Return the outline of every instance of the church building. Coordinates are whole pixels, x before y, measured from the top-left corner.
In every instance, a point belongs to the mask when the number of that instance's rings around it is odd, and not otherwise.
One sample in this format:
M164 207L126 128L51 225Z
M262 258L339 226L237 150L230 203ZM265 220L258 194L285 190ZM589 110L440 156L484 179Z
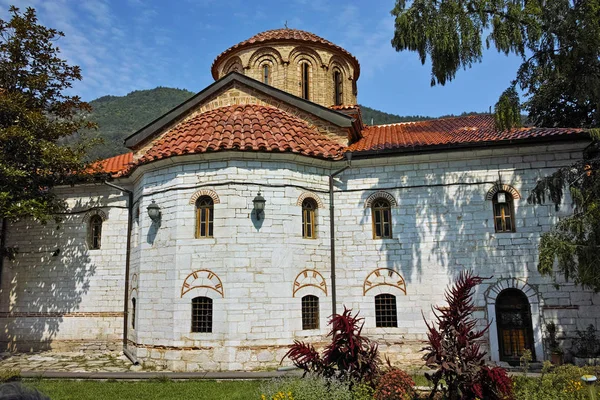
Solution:
M251 370L277 367L294 339L321 345L327 342L328 317L349 308L364 318L364 331L394 363L418 365L426 336L424 318L432 320L431 306L444 304L444 290L463 269L486 278L475 294L476 317L490 326L485 343L490 361L516 362L527 348L539 362L550 357L545 345L546 325L555 321L561 336L570 337L590 324L600 327L600 295L566 282L555 288L553 279L537 273L539 236L570 211L568 203L557 212L552 204L532 205L525 200L538 179L580 159L591 138L581 129L528 127L498 132L491 114L370 126L357 105L360 63L350 52L312 33L288 28L262 32L218 54L210 70L215 82L124 140L130 152L99 162L99 167L114 178L104 183L54 188L69 206L60 224L21 221L7 226L6 243L19 249L13 259L4 259L0 290L0 343L8 351L124 349L128 356L143 363L181 371L218 370Z

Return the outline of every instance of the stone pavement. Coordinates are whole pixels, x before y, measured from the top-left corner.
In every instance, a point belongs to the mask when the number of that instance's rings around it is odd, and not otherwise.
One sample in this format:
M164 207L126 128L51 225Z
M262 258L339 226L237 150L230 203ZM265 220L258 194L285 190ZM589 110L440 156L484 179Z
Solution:
M38 353L0 353L0 369L17 369L23 371L31 371L42 372L46 371L67 372L126 372L131 369L132 364L122 352L97 352L92 353L74 352L42 352ZM140 370L139 366L133 369Z

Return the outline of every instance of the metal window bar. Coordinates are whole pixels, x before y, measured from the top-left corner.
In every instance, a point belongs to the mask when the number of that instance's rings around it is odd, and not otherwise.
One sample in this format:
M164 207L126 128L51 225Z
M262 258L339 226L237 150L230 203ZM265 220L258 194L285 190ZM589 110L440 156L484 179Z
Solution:
M191 332L212 333L212 327L213 323L212 319L213 313L213 304L212 299L205 297L197 297L192 300L192 323Z
M302 297L302 329L304 330L319 329L319 301L318 297L311 295L306 296Z
M375 300L376 327L397 327L397 317L396 296L389 294L376 295Z

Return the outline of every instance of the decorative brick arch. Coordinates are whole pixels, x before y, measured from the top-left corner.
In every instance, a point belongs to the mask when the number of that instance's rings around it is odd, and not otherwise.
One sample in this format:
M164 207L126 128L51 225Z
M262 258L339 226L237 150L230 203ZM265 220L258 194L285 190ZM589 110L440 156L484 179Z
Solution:
M485 291L484 296L486 303L488 324L490 324L489 334L490 346L490 354L492 361L500 362L499 345L499 340L497 327L496 304L496 300L499 294L507 289L516 289L520 291L527 297L530 307L535 353L537 359L541 361L544 357L543 346L543 340L541 326L541 311L543 304L543 300L536 288L530 285L524 280L517 278L507 278L498 280Z
M107 221L108 217L106 213L100 209L92 209L85 213L83 220L84 223L88 223L91 217L96 215L101 217L102 221Z
M314 287L323 291L327 297L327 287L326 282L323 276L318 271L310 269L306 269L298 274L294 280L293 289L293 297L295 297L296 293L301 289L305 287Z
M379 286L391 286L396 288L403 292L406 296L406 284L404 278L396 271L392 269L388 268L380 268L372 271L365 279L363 286L363 295L366 295L367 292L372 289Z
M319 196L313 193L309 192L303 192L299 197L296 204L298 206L302 206L304 200L308 198L313 199L316 203L318 208L324 208L324 204Z
M302 46L297 46L289 53L288 60L289 64L293 62L298 64L302 61L310 61L313 67L317 68L322 67L326 67L322 59L318 53L313 49L308 47Z
M373 202L377 200L382 198L388 201L389 201L391 206L397 206L397 204L396 200L393 195L387 192L383 191L377 191L369 196L366 200L365 203L365 208L371 208L373 204Z
M496 194L496 193L501 192L507 192L511 195L514 200L522 198L521 197L521 196L517 189L516 189L512 186L505 184L497 184L490 188L486 195L485 199L489 201L491 201Z
M218 275L209 270L203 269L202 270L198 270L191 273L186 277L182 286L181 293L181 298L188 292L194 289L199 288L206 288L214 291L218 293L224 298L224 293L223 286L222 282Z
M252 68L258 65L266 58L270 59L273 63L273 65L280 65L284 64L283 58L280 52L276 49L272 47L264 47L257 50L253 53L249 59L247 64L247 68Z
M197 191L192 195L190 199L189 204L195 205L197 200L201 197L204 196L208 196L212 199L214 204L219 204L220 200L216 192L212 190L206 189L202 189Z

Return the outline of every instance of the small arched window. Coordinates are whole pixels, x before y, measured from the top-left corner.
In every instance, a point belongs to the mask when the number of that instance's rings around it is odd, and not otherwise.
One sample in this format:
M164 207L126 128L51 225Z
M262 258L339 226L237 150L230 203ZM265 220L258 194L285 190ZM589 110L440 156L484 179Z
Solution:
M506 192L497 192L492 199L493 204L495 232L499 233L508 232L515 232L514 209L514 200L510 193Z
M301 298L302 304L302 329L304 330L319 329L319 298L313 295L307 295Z
M378 199L373 202L372 209L373 234L373 238L377 239L380 238L392 238L391 211L391 207L390 202L384 199Z
M192 323L191 332L212 333L212 328L213 302L211 298L205 297L197 297L192 299Z
M302 204L302 234L303 238L316 239L316 214L317 204L315 200L310 198L306 198Z
M136 310L136 299L134 298L133 297L131 301L132 303L132 308L131 321L132 329L135 329Z
M342 75L340 71L339 70L335 70L333 75L334 95L334 104L337 105L342 105L343 103L343 84Z
M88 242L89 248L93 250L102 248L101 247L102 226L103 222L101 215L94 215L89 218L89 223Z
M263 83L268 84L269 84L270 80L270 67L268 64L264 64L263 67Z
M301 88L301 97L307 100L309 100L309 94L310 76L309 78L310 72L310 66L308 62L305 62L301 64L301 80L300 84Z
M376 296L375 297L375 305L376 323L376 327L397 327L397 317L396 296L389 294L381 294Z
M196 229L195 238L208 238L213 237L213 217L214 203L213 199L209 196L201 196L196 202Z

